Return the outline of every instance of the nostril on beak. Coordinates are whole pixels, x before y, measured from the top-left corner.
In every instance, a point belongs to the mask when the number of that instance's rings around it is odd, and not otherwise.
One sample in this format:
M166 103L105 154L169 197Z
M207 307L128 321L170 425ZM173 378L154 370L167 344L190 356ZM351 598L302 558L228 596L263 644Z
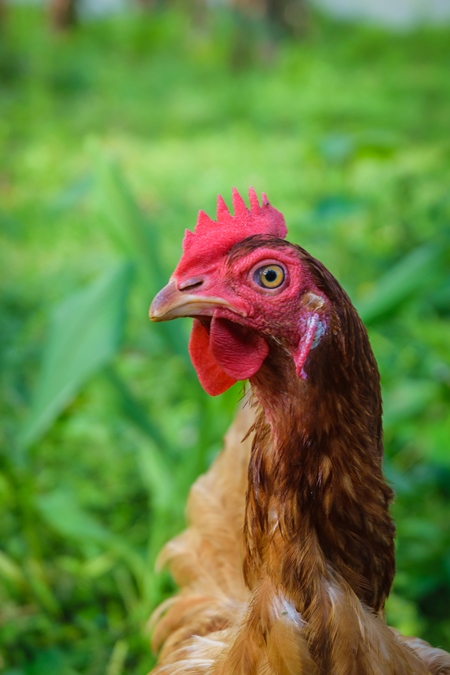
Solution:
M178 287L180 291L189 291L195 289L197 289L202 286L204 282L204 277L198 276L186 280L180 283Z

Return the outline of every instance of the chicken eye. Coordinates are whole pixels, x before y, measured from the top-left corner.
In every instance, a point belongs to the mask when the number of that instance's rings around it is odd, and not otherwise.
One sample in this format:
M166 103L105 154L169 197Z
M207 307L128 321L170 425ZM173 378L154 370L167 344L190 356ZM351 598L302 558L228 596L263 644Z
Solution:
M273 264L264 266L256 270L254 277L256 283L264 288L273 289L277 288L282 285L285 279L285 271L281 266Z

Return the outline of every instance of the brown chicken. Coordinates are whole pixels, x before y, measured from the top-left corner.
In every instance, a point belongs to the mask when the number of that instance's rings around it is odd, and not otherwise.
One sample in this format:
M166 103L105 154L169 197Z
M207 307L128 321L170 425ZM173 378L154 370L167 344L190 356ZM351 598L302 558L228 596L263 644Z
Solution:
M283 216L263 197L262 206L251 188L249 210L236 190L233 194L234 217L219 196L216 222L201 211L194 233L186 232L181 259L169 283L153 301L149 315L155 321L194 316L189 351L200 381L207 393L218 395L238 380L250 380L252 395L226 437L225 448L208 472L193 485L188 502L189 529L166 545L159 561L168 565L181 591L158 608L153 617L155 649L162 648L154 675L414 675L450 673L450 655L415 638L405 638L385 624L384 607L394 576L394 525L388 511L393 495L382 474L381 396L378 370L365 329L347 294L324 266L301 248L285 241L286 229Z

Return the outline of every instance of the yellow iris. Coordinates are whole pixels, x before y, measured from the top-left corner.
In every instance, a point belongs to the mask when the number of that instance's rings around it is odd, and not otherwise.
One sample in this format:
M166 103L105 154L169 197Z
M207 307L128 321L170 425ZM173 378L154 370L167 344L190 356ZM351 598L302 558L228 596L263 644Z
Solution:
M283 268L278 265L273 264L262 267L258 269L255 276L257 281L259 285L265 288L271 289L278 288L284 281L285 277L285 273Z

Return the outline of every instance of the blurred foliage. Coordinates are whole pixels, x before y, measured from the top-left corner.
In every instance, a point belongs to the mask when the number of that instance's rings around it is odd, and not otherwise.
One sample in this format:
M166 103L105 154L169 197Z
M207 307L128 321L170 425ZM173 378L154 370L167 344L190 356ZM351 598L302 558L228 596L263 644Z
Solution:
M350 293L367 324L382 373L385 403L386 473L398 492L394 512L398 526L398 573L388 611L390 620L403 631L417 634L450 649L450 415L450 252L449 29L396 34L332 23L312 15L303 41L275 38L264 23L217 10L192 17L181 9L164 10L158 4L152 13L135 12L80 24L70 35L50 35L45 16L35 10L9 6L0 41L0 260L2 269L0 327L1 352L0 453L0 669L9 675L145 673L152 663L145 626L152 607L173 590L169 575L152 571L160 545L183 526L183 510L189 486L216 454L241 392L240 386L217 399L208 398L200 389L185 351L189 322L150 326L145 318L151 297L166 281L177 260L184 226L192 227L199 207L213 213L216 193L229 195L232 184L244 192L251 183L285 213L291 237L324 261Z

